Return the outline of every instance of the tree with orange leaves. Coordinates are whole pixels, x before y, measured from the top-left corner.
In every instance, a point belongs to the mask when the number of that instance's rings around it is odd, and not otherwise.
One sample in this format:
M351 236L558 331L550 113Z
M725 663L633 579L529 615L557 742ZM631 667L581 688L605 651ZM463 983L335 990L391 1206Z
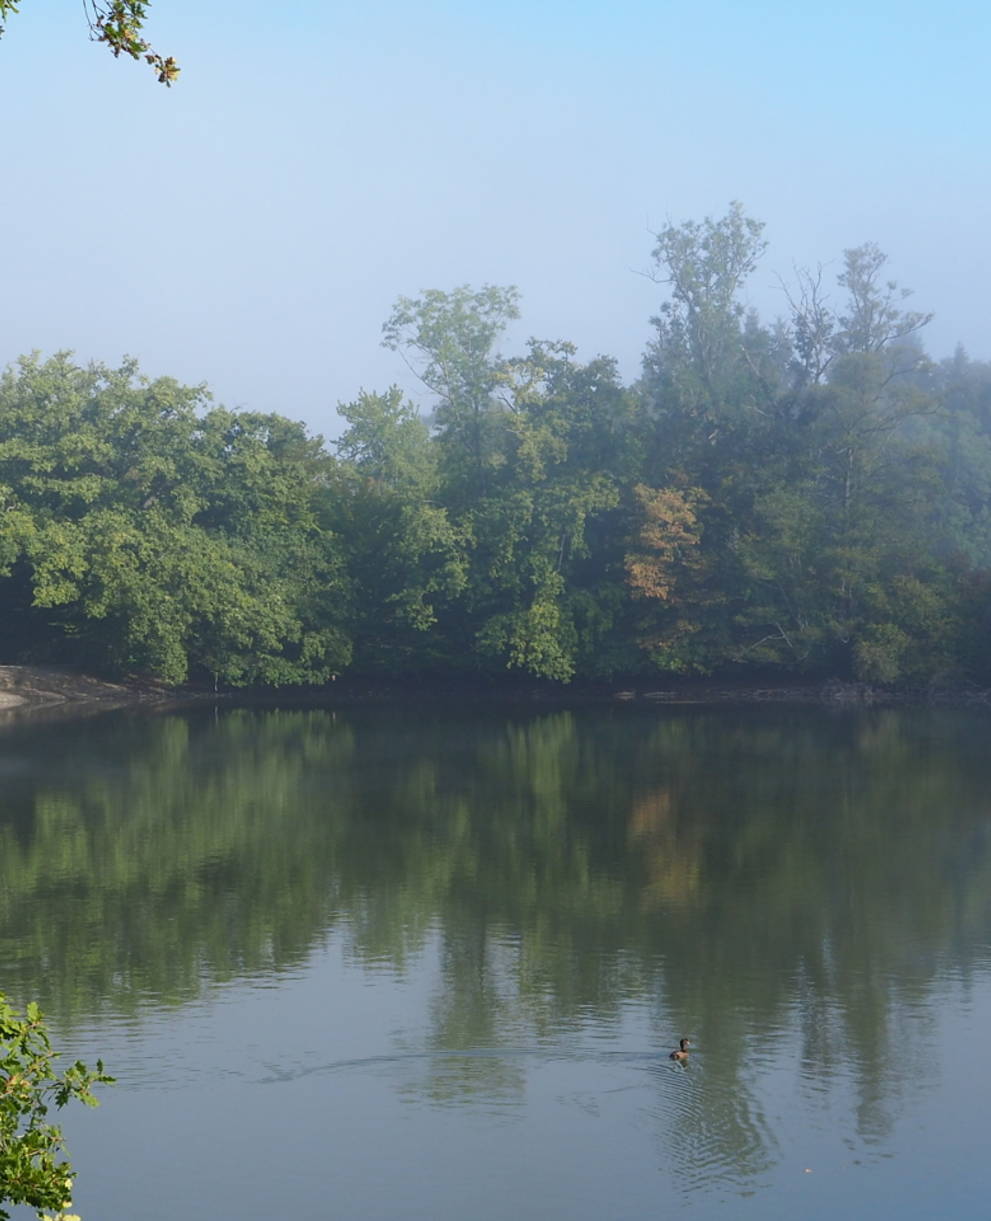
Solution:
M674 671L701 670L706 668L689 643L700 627L697 609L705 599L700 596L705 563L701 551L702 526L698 515L710 499L700 488L652 488L639 483L633 490L640 509L641 521L635 548L625 556L627 583L635 598L662 604L662 614L650 613L639 636L639 643L655 663Z

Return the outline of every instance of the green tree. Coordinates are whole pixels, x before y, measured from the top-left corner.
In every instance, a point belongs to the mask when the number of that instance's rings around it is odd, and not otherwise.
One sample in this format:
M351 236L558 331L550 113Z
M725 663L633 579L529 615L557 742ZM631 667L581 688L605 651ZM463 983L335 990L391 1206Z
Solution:
M346 582L336 541L318 521L316 505L331 460L301 426L277 416L241 415L210 407L205 392L164 379L148 382L131 362L116 370L78 366L65 353L46 361L27 357L0 378L0 562L0 604L5 608L2 639L10 656L154 675L172 683L207 673L233 684L320 682L347 663L351 648L342 627L346 614Z
M740 291L767 245L762 236L764 225L744 214L741 204L733 203L723 218L666 225L657 235L649 278L669 288L669 296L651 322L656 331L645 355L643 389L650 421L664 430L659 440L669 452L673 441L710 448L733 428L740 416L752 412L762 383L748 348L747 312L739 299ZM684 456L674 453L677 462Z
M819 272L800 274L796 288L787 290L791 321L766 328L737 298L763 247L761 228L734 204L724 219L666 227L657 237L654 278L670 287L670 299L660 308L640 387L646 459L641 482L656 489L698 488L706 498L693 584L693 614L681 617L683 649L664 651L668 666L686 661L707 670L739 665L780 666L802 672L833 672L880 682L950 673L959 617L954 609L955 579L947 568L938 528L939 466L931 436L918 423L937 408L918 334L931 317L905 306L909 293L886 275L886 257L872 242L846 251L838 283L844 295L840 307L831 307ZM673 618L670 600L645 593L655 606L653 634L663 640ZM631 533L631 555L643 527L634 516ZM647 583L632 580L633 591L644 597Z
M887 258L872 243L846 251L838 282L846 297L838 311L829 306L818 274L801 273L797 289L790 291L792 359L769 410L775 426L766 434L764 459L750 480L750 511L741 515L735 542L743 597L737 604L738 658L747 663L780 665L883 682L940 675L952 671L952 641L958 628L953 583L938 536L939 464L930 432L920 423L937 410L927 363L916 335L930 315L902 309L909 293L882 275Z
M519 294L515 288L485 285L477 291L464 284L450 292L430 289L417 298L400 297L383 328L383 345L400 353L437 400L432 421L443 456L441 469L451 498L469 499L486 488L499 450L497 433L500 411L496 393L500 378L495 346L509 324L519 317Z
M961 347L951 357L929 368L930 390L939 406L918 431L920 441L929 443L935 448L942 492L936 504L940 517L943 546L980 570L991 568L991 364L970 359Z
M95 1073L78 1060L62 1073L56 1072L54 1052L38 1006L31 1002L23 1015L16 1011L0 992L0 1218L10 1217L3 1204L31 1206L40 1211L51 1209L62 1218L71 1206L73 1175L70 1163L65 1159L62 1132L47 1120L50 1107L62 1108L73 1098L89 1106L99 1105L91 1086L113 1082L98 1060Z
M355 663L361 668L414 669L433 659L434 645L424 634L437 623L438 614L464 590L466 569L465 534L450 518L447 508L439 502L438 454L425 423L396 386L383 394L362 393L357 399L337 408L349 426L336 444L340 460L324 503L329 526L342 541L351 588L351 629L355 643Z
M701 540L671 597L659 598L634 580L629 588L638 602L633 631L660 668L708 672L732 664L735 640L734 615L743 591L737 542L742 525L748 521L753 497L768 474L768 452L777 428L776 408L790 345L778 329L766 330L740 300L740 293L765 248L762 224L746 215L737 202L720 218L667 226L657 234L651 278L669 288L669 296L653 319L654 333L646 353L638 391L645 460L636 482L653 491L653 502L631 496L626 553L635 556L643 552L643 533L654 509L663 508L656 496L689 497Z
M603 358L582 366L570 344L531 341L526 355L503 362L500 370L502 413L500 462L487 494L479 498L471 511L475 542L468 598L477 622L476 639L479 652L509 668L560 681L571 680L580 664L594 672L593 660L612 624L610 598L603 588L605 575L599 555L593 555L590 534L619 504L618 482L629 465L623 424L629 419L628 404L612 362Z

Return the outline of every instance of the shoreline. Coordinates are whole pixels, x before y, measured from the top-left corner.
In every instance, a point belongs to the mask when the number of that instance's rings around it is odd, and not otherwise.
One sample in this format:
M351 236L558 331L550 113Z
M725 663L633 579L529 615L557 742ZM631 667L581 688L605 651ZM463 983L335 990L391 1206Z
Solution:
M184 697L173 690L150 683L126 682L116 683L56 667L20 665L0 665L0 713L24 713L62 709L79 711L148 705L163 705L184 702Z
M270 706L365 705L413 700L442 701L509 702L542 705L609 703L634 703L650 705L807 704L833 707L926 706L991 707L991 691L965 685L936 689L888 689L832 679L817 683L748 682L693 679L673 679L620 683L576 683L565 686L524 680L389 679L348 676L318 688L229 689L217 692L195 687L174 688L133 680L114 682L54 667L0 664L0 716L6 719L40 713L80 714L128 708L164 709L211 702L239 706Z

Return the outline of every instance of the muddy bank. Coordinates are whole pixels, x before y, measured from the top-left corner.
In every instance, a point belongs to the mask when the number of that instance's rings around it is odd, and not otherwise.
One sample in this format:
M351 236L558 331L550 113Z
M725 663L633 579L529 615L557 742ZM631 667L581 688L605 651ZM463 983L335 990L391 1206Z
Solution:
M519 680L479 681L453 681L435 678L391 680L347 675L320 688L234 689L216 691L192 687L174 688L138 681L111 682L87 675L46 667L4 665L0 667L0 716L45 713L64 715L132 707L160 708L207 702L246 706L334 706L427 700L433 702L508 702L558 706L608 702L678 705L749 704L767 703L866 706L937 704L991 708L991 690L973 687L896 690L834 680L816 684L726 683L710 680L673 680L666 682L612 683L563 685Z
M170 689L147 683L113 683L90 676L52 668L3 664L0 668L0 712L23 712L61 709L82 711L86 709L114 708L144 704L153 705L174 702L178 694Z

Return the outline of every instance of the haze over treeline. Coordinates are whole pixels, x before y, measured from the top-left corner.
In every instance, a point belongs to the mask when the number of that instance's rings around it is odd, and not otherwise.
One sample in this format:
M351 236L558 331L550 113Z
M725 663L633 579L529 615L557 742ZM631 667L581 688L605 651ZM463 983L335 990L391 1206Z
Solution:
M3 659L71 664L102 671L245 684L320 683L341 672L491 677L508 671L560 681L668 674L837 678L908 684L991 679L991 365L958 353L937 363L926 356L922 335L928 317L890 277L883 252L871 243L845 252L836 275L803 270L786 286L787 316L765 320L739 302L764 247L763 227L735 204L719 219L668 225L657 234L651 262L660 300L639 380L626 386L609 355L582 363L568 342L535 340L507 356L500 341L521 310L516 289L486 285L400 297L384 325L383 341L402 354L432 395L431 416L425 420L397 387L362 394L339 408L347 428L331 446L282 415L233 412L213 404L202 388L143 378L135 365L85 366L66 355L21 358L0 380L0 598Z

